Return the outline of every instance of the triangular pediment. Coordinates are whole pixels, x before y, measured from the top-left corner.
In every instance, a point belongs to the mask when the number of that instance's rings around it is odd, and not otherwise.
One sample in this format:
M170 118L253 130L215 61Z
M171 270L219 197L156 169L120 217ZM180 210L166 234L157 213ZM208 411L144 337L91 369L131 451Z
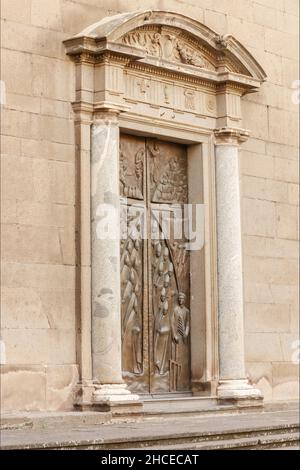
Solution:
M230 35L221 36L206 26L193 19L177 13L154 10L146 10L121 14L105 18L89 27L65 43L71 56L85 51L98 56L108 50L112 50L121 54L131 56L131 60L143 62L147 59L152 60L152 65L162 67L166 63L185 66L187 74L194 73L188 69L195 69L196 75L201 70L215 72L216 81L230 80L249 86L249 90L256 87L266 79L265 72L248 50ZM229 78L224 77L227 72L235 75ZM251 81L246 82L242 77Z

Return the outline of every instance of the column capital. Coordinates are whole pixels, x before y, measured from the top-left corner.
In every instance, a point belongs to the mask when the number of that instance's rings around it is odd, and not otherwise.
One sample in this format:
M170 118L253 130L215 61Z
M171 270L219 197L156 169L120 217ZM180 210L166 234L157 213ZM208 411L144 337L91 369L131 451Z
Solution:
M118 106L112 103L109 103L103 102L101 103L96 103L94 106L94 114L93 118L95 123L98 121L104 121L108 120L113 122L118 123L119 115L123 112L128 111L130 108L127 106Z
M214 132L215 138L215 144L219 146L238 146L249 138L250 132L244 129L236 128L223 127L223 128L216 129Z

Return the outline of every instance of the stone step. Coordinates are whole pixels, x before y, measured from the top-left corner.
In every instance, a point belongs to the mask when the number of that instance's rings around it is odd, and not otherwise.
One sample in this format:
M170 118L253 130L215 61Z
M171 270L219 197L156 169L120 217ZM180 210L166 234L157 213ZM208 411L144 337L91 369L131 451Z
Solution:
M63 426L94 425L112 422L119 422L131 420L139 420L132 415L108 412L90 411L68 411L66 412L28 412L2 413L0 423L0 429L18 429L26 427L34 429L41 429L51 427ZM239 412L238 408L233 405L217 405L217 400L212 398L192 397L180 398L167 399L163 398L147 399L143 400L143 408L142 417L147 420L159 416L165 417L197 415L206 414L216 415L230 412L231 413ZM258 410L252 408L243 410L244 413L250 413Z
M2 414L0 428L1 430L20 429L25 428L36 429L40 429L78 426L79 424L82 425L92 426L106 423L111 421L112 417L111 412L84 412L71 411L67 412L37 412Z
M84 439L57 439L54 441L43 442L42 444L32 442L30 445L13 447L4 445L1 446L2 449L17 448L22 449L30 448L39 449L57 449L72 450L77 449L88 450L136 450L140 449L153 450L170 450L174 449L181 450L237 449L241 448L250 449L281 447L288 445L293 447L299 445L300 440L299 436L300 424L294 424L287 426L269 426L250 429L207 432L173 433L143 436L139 438L128 435L118 438L100 438L95 436L89 439L86 433ZM90 434L95 434L95 429L90 429Z
M293 410L298 410L299 405L298 401L292 402L279 402L270 404L266 403L263 409L253 407L240 409L237 405L218 405L216 397L177 397L175 396L171 398L159 397L142 397L144 405L143 418L146 420L151 420L158 416L165 418L169 418L179 416L185 417L192 416L197 416L232 414L251 414L259 412L273 412ZM110 422L121 422L130 420L130 416L113 416L111 412L77 411L65 411L61 412L5 412L1 414L0 425L0 429L4 430L25 428L38 429L66 426L91 425L91 426ZM138 418L132 417L133 422Z
M194 443L173 444L163 447L161 446L147 447L146 450L155 450L159 451L164 450L182 450L186 451L191 450L234 450L253 449L257 450L261 449L282 448L287 448L295 450L299 449L300 441L300 435L296 432L290 433L277 434L261 437L253 437L226 439L218 439L204 442ZM133 448L130 450L138 450L138 448Z
M242 430L235 430L216 432L188 433L184 435L174 433L167 436L154 436L147 439L135 439L123 441L107 441L100 446L96 444L96 449L107 449L111 450L122 449L150 449L186 449L206 449L206 446L216 445L218 447L225 448L230 444L234 449L236 444L240 447L248 447L252 445L256 447L259 445L272 446L276 446L291 442L296 445L300 443L299 432L300 428L298 423L287 427L275 426Z
M162 397L160 398L156 397L151 399L145 398L143 400L143 408L144 416L172 415L193 413L191 414L204 413L220 413L228 411L233 411L237 409L237 407L233 405L218 405L216 397L178 397L166 398Z
M133 449L198 449L210 447L217 448L275 448L287 446L294 447L299 443L299 411L284 411L280 412L254 413L249 414L191 415L184 417L178 414L175 418L171 418L167 415L162 417L114 422L98 423L95 416L85 416L85 421L70 423L66 426L62 424L55 427L47 425L42 429L36 428L5 429L1 433L1 449L64 449L68 450L79 449L110 450Z

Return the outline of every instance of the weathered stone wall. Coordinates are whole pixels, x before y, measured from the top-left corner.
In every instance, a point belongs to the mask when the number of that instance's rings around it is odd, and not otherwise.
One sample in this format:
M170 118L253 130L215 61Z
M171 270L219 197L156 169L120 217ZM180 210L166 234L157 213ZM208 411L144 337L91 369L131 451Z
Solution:
M230 32L245 45L265 69L269 79L257 94L245 97L243 103L244 127L251 129L252 137L243 147L241 166L243 202L243 225L247 370L251 379L261 388L267 400L285 400L297 397L297 365L292 363L293 341L297 339L298 317L297 242L299 225L297 221L298 183L297 136L297 107L292 100L292 84L298 77L298 0L147 0L142 2L133 0L1 0L2 31L2 79L6 88L6 103L2 108L2 287L2 381L2 406L7 409L54 409L71 407L72 400L71 389L77 379L76 352L75 271L75 191L74 128L71 105L74 98L74 65L66 56L62 41L105 16L141 8L152 8L173 10L195 18L220 33Z

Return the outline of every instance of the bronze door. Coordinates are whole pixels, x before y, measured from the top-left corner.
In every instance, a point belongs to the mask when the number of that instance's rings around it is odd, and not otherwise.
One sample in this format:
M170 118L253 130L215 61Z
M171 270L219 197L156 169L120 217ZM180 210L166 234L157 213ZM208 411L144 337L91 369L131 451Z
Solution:
M120 140L120 184L121 206L121 300L122 322L122 363L123 377L131 391L150 394L172 392L185 392L190 390L190 277L189 253L186 249L186 236L187 224L184 218L184 206L188 199L187 164L186 147L177 144L123 134Z

